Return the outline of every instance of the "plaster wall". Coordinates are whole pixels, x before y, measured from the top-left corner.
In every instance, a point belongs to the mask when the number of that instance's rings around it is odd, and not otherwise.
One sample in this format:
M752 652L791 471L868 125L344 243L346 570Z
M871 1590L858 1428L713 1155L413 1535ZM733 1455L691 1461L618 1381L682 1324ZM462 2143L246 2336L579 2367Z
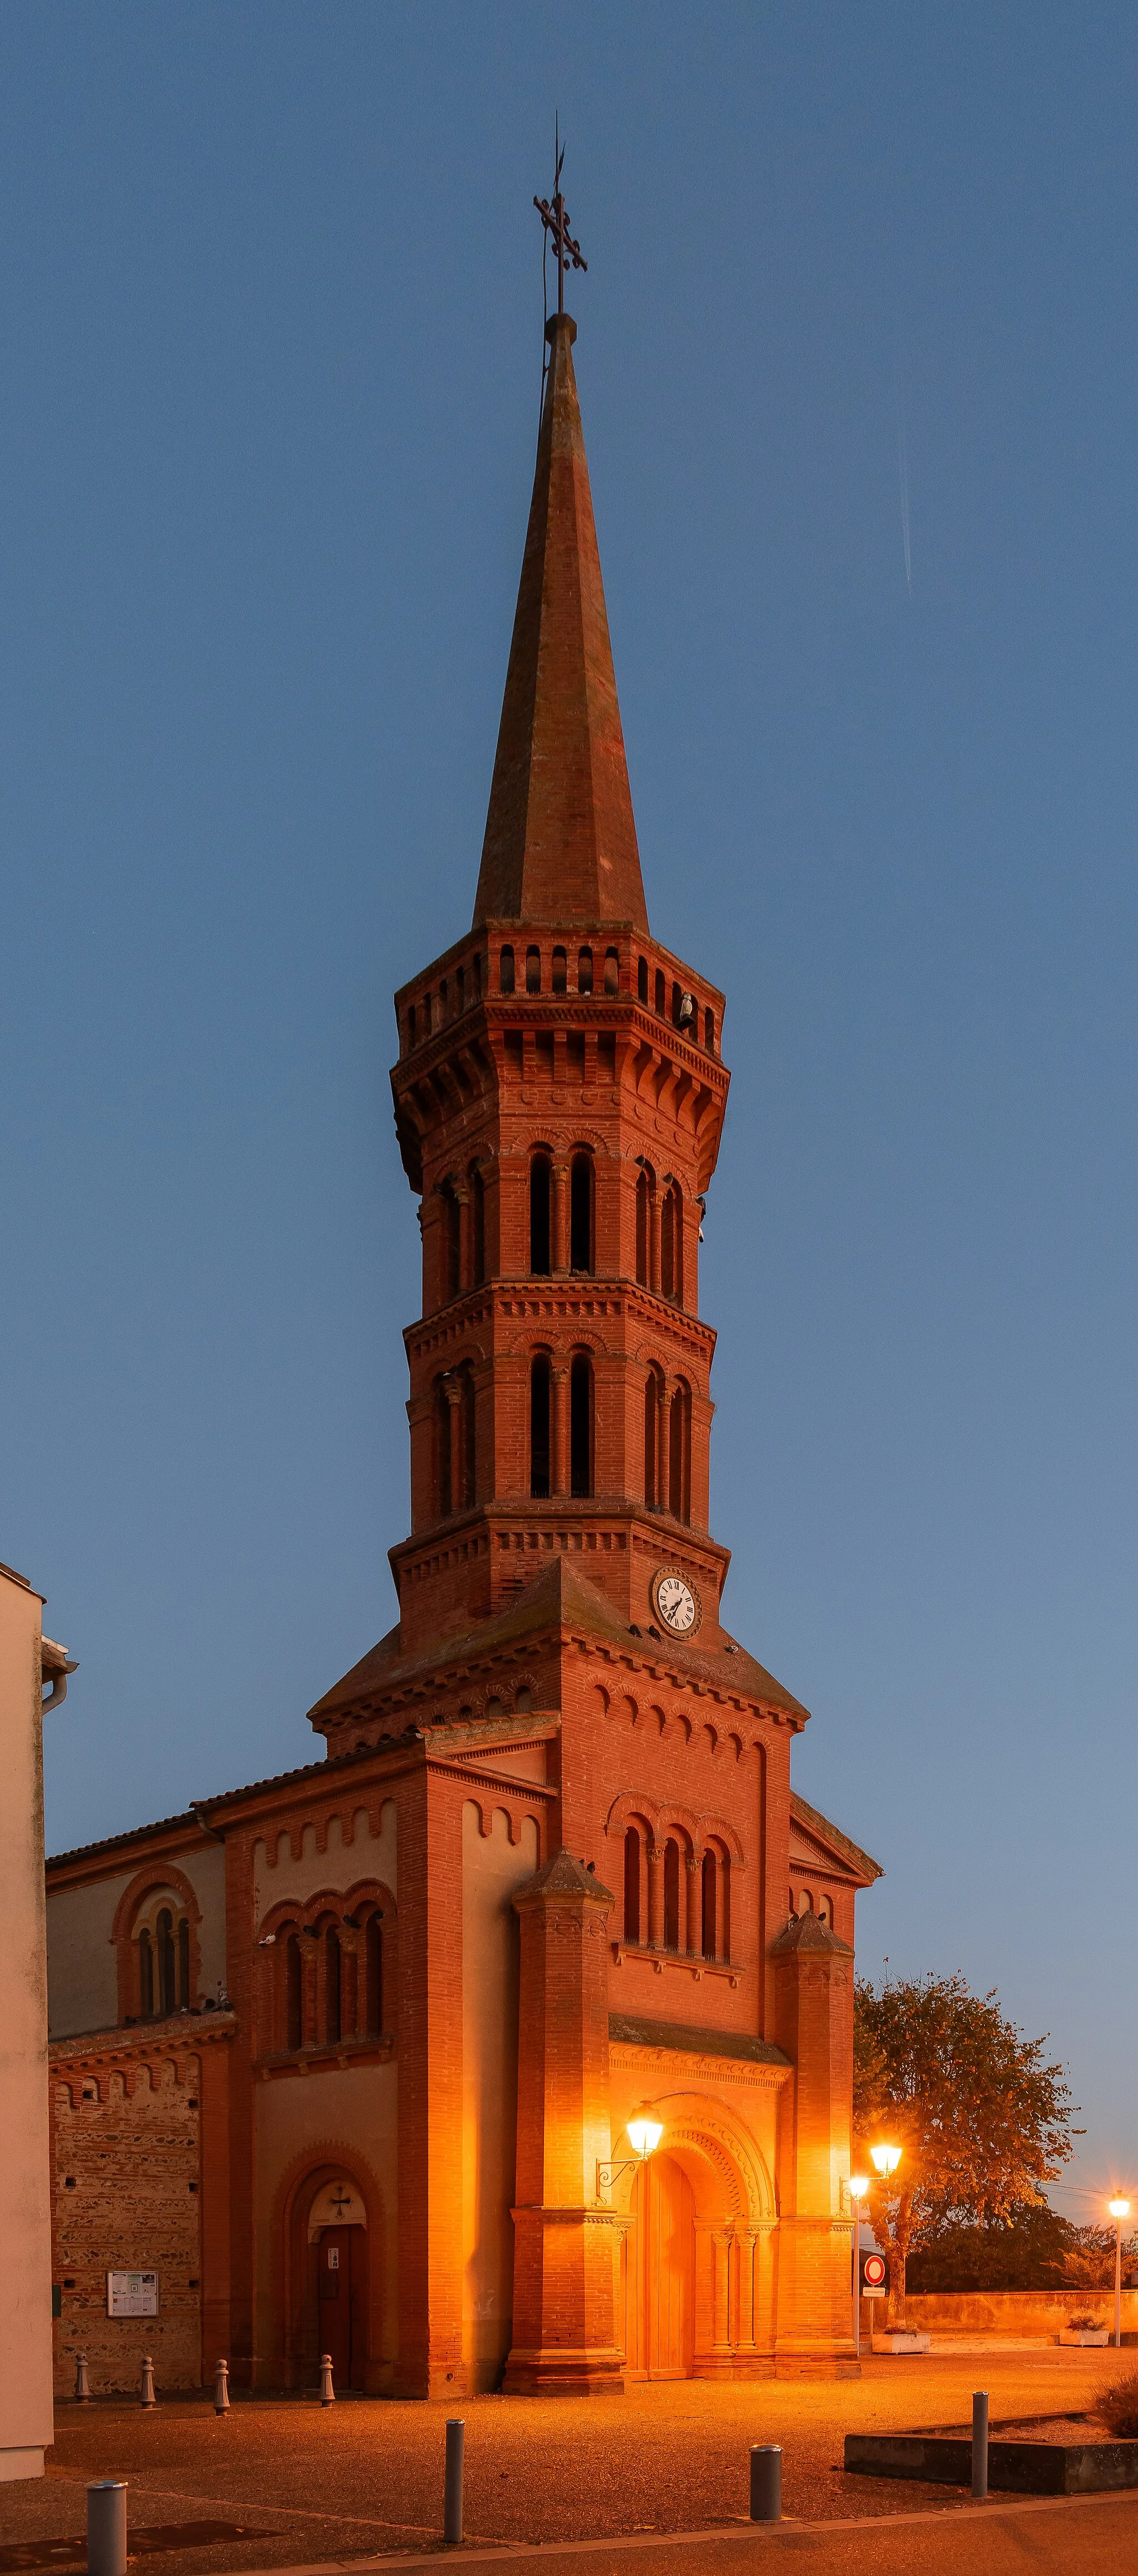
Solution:
M0 2269L4 2285L4 2331L0 2339L0 2480L43 2475L43 2448L53 2440L51 2369L51 2303L50 2178L42 1765L41 1600L27 1585L6 1570L0 1571L0 1955L4 1964L4 2010L0 2020Z
M483 1836L479 1806L467 1801L462 1816L463 1913L463 2358L472 2394L496 2387L511 2344L513 2292L513 2203L516 2141L519 1965L517 1919L511 1902L513 1891L538 1868L538 1828L533 1818L514 1819L519 1840L511 1844L506 1810L496 1807L488 1816L489 1832Z
M201 1910L201 1921L198 1930L200 1950L200 1994L216 1998L226 1987L226 1899L224 1846L220 1842L205 1844L189 1853L178 1855L178 1868L191 1882Z
M371 1832L368 1807L359 1804L344 1817L336 1813L328 1821L325 1850L319 1850L315 1825L304 1825L299 1856L293 1857L290 1833L284 1829L254 1843L254 1920L289 1896L304 1899L324 1888L342 1892L364 1876L378 1876L397 1898L396 1805L390 1797L383 1802L377 1835Z
M113 2028L118 2022L117 1961L110 1931L118 1902L134 1873L128 1872L49 1894L47 1901L47 1964L50 2038L55 2039Z
M346 2175L370 2175L378 2198L381 2223L369 2225L369 2257L372 2270L373 2314L380 2291L379 2351L372 2347L373 2374L394 2364L398 2346L397 2265L397 2063L391 2060L279 2077L256 2086L254 2097L256 2173L256 2378L259 2385L281 2385L285 2321L284 2310L286 2205L307 2167L342 2164Z

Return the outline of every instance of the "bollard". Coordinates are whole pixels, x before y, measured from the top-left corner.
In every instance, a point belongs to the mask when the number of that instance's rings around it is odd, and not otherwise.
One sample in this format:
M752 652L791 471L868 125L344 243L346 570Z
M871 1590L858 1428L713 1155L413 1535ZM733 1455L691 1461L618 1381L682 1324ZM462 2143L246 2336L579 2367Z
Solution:
M322 2405L329 2405L334 2402L335 2396L333 2381L333 2368L331 2356L325 2353L320 2358L320 2401Z
M444 2540L447 2545L460 2546L463 2538L463 2507L464 2419L447 2419L446 2428L444 2519Z
M975 2392L973 2396L972 2440L972 2473L971 2488L973 2499L982 2501L988 2495L988 2392Z
M126 2481L104 2480L87 2485L87 2576L126 2576L127 2558Z
M758 2522L778 2522L781 2518L781 2476L782 2454L781 2445L752 2445L750 2451L750 2520Z
M76 2353L76 2376L74 2392L75 2402L91 2403L87 2357L85 2353Z
M215 2413L219 2415L230 2410L230 2401L228 2391L228 2364L226 2359L219 2359L216 2365L215 2376L215 2393L214 2397Z
M151 2356L142 2356L141 2367L141 2403L144 2408L153 2407L156 2403L154 2387L153 2360Z

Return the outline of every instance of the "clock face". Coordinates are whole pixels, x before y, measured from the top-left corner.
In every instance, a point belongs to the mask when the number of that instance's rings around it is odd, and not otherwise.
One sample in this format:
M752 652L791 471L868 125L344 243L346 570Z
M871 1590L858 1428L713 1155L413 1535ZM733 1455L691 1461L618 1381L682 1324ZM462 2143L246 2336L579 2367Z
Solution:
M686 1577L676 1570L663 1570L654 1575L651 1587L652 1604L663 1625L676 1637L687 1639L693 1636L701 1623L702 1609L697 1593Z

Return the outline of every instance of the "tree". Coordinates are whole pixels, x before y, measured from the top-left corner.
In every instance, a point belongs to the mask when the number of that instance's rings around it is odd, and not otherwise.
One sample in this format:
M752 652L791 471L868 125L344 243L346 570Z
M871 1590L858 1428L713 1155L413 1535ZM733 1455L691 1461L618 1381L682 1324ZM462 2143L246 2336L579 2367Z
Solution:
M906 2287L916 2293L1030 2291L1103 2291L1114 2288L1115 2238L1113 2227L1077 2226L1047 2204L1021 2205L1009 2219L980 2225L953 2217L938 2222L909 2255ZM1138 2239L1122 2242L1124 2277L1138 2257Z
M855 1999L854 2132L859 2157L880 2139L900 2145L903 2157L893 2178L873 2179L867 2203L875 2234L890 2263L889 2322L904 2322L907 2257L951 2223L1001 2224L1046 2200L1043 2188L1071 2153L1071 2100L1061 2065L1044 2063L1045 2040L1027 2040L1002 2014L995 1992L976 1997L962 1977L857 1984Z

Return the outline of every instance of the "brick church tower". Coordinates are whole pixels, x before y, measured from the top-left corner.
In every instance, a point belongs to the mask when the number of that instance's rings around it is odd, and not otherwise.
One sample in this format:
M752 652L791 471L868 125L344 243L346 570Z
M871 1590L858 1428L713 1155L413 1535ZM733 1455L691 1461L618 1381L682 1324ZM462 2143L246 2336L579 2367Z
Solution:
M723 995L651 936L630 796L573 366L574 322L554 317L534 486L472 927L397 994L396 1125L423 1232L423 1311L407 1330L412 1529L391 1551L398 1622L310 1711L323 1758L49 1864L57 2253L65 2278L57 2385L78 2347L93 2354L97 2385L125 2385L118 2324L105 2316L105 2275L157 2260L146 2195L105 2193L107 2171L164 2172L161 2312L147 2330L167 2385L197 2385L224 2352L240 2384L310 2386L326 2350L342 2387L453 2399L467 2389L613 2391L631 2380L852 2371L850 2153L854 1904L877 1865L790 1788L791 1746L808 1713L722 1623L728 1552L709 1533L712 1332L697 1311L700 1220L724 1121ZM193 2151L201 2184L188 2205L182 2156Z

